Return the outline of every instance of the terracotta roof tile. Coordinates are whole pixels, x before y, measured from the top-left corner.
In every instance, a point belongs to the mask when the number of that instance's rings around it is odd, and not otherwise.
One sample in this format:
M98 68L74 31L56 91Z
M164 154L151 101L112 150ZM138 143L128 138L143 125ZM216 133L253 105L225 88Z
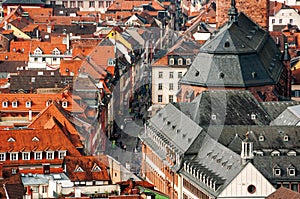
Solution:
M110 179L107 170L107 166L102 162L94 156L81 156L77 157L73 156L66 156L65 159L64 164L66 164L66 172L71 181L95 181L93 180L102 181L109 181ZM82 170L83 171L79 171L79 166Z
M300 193L296 192L282 186L283 187L281 187L267 197L265 198L268 199L281 199L285 198L292 199L299 199L300 197Z
M126 11L132 11L133 8L136 7L140 6L144 4L148 4L152 1L117 1L115 2L106 10L110 11L115 10L124 11L128 10Z
M84 61L80 60L61 60L60 67L60 74L63 76L68 76L72 73L75 75L73 76L78 76L79 72L80 68L81 70L82 62Z

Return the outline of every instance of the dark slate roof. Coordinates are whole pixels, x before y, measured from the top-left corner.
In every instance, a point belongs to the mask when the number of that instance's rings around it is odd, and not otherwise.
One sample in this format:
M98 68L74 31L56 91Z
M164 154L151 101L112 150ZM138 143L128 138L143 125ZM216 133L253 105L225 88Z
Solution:
M286 156L256 156L254 159L253 163L256 168L272 183L274 184L277 182L287 181L288 182L298 182L300 181L300 177L299 173L300 169L300 163L299 165L300 159L300 155L292 157ZM288 169L290 166L294 167L296 172L296 176L289 176L288 173ZM273 169L276 165L281 171L281 175L277 176L273 175Z
M241 12L238 17L238 23L228 23L222 27L201 47L200 51L190 68L181 80L181 83L185 84L198 85L208 87L212 86L231 87L245 87L262 85L275 84L278 82L281 73L283 69L283 65L280 61L281 54L274 42L267 32L262 29Z
M278 126L283 125L294 126L299 125L300 119L300 105L295 105L297 106L293 106L287 107L287 109L281 113L278 117L271 122L271 125Z
M96 30L96 25L82 25L84 26L78 25L55 25L54 28L53 32L56 33L62 34L66 31L68 33L73 33L73 35L89 35L93 34Z
M212 90L208 91L204 91L199 95L189 104L183 103L177 104L178 108L182 110L185 114L190 116L196 123L203 127L210 125L222 124L229 125L259 125L268 124L271 122L270 118L268 114L249 91L225 90ZM252 114L254 114L256 119L252 119ZM217 117L212 120L213 114Z
M180 172L186 176L194 183L195 183L214 196L218 196L224 188L226 188L229 183L239 174L244 167L240 162L240 156L229 149L208 136L204 140L202 145L199 148L198 154L196 157L186 160L186 165L188 162L190 167L191 166L200 172L202 172L211 178L215 181L216 179L216 190L211 189L200 180L193 176L182 168Z
M39 4L45 5L45 2L41 0L7 0L3 2L2 5L11 4L37 4L41 5Z
M300 131L299 127L293 126L279 126L257 125L238 125L234 126L230 125L221 126L217 125L211 125L208 130L208 134L213 137L219 142L223 145L240 154L241 150L242 142L245 138L246 133L249 132L249 138L253 143L254 150L260 151L264 153L264 156L270 156L271 152L277 149L281 154L286 156L289 151L292 150L297 151L295 152L300 153ZM260 136L263 136L263 141L258 140ZM284 140L284 136L289 136L287 141Z
M57 71L43 71L43 75L39 75L38 72L40 71L22 70L24 71L19 71L20 73L16 75L11 75L10 80L10 92L17 92L20 90L22 90L26 92L34 92L39 88L63 88L67 86L68 85L72 86L73 84L73 78L75 77L69 76L60 76L59 72Z
M272 119L272 120L276 118L288 107L292 106L299 105L300 103L299 101L276 101L272 102L259 102L267 112L270 116Z
M21 68L23 69L27 65L25 61L0 61L0 72L4 72L15 73Z
M198 150L197 147L193 146L193 144L197 139L199 142L199 136L202 132L202 128L184 114L172 104L168 104L161 110L149 120L149 125L151 126L160 132L162 132L165 137L178 149L183 152L187 152L189 150L192 154L192 150ZM193 131L190 130L193 129Z

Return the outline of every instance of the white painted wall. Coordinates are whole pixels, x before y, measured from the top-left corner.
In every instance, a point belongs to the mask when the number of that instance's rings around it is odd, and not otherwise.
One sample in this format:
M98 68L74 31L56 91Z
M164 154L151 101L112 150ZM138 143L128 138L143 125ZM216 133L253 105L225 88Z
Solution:
M261 199L264 198L272 193L276 190L266 178L251 164L253 163L248 163L242 171L236 177L221 193L218 198L234 199L241 198ZM249 193L247 189L249 185L254 185L256 188L256 190L253 194Z
M286 25L290 23L292 25L297 25L299 29L300 20L300 16L295 9L281 9L280 11L273 16L270 16L269 19L269 31L273 31L273 26L276 25ZM292 20L292 24L291 22L290 20Z

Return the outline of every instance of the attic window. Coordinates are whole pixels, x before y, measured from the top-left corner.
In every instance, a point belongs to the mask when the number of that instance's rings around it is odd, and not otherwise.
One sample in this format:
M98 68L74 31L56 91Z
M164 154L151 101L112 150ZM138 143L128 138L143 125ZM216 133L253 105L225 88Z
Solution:
M39 140L36 136L32 138L32 142L38 142Z
M289 138L286 134L283 138L284 141L288 141L289 139Z
M13 101L12 103L12 107L15 108L19 107L18 106L18 101Z
M291 152L290 150L287 154L287 156L296 156L296 151L291 150Z
M287 168L287 172L289 176L295 176L296 172L295 173L295 168L293 166L289 166L291 167Z
M225 77L224 73L222 72L219 73L219 78L222 79Z
M230 45L229 41L226 41L224 44L225 49L226 48L230 47Z
M8 101L3 101L2 103L2 107L5 108L9 107L8 106Z
M191 63L191 59L189 58L187 59L186 60L186 65L190 65Z
M177 133L181 133L179 132L182 130L178 129L176 131Z
M184 59L180 58L178 60L178 65L183 65L183 60Z
M254 152L256 156L263 156L263 152L261 151L256 151Z
M84 172L84 170L79 166L76 167L78 168L75 168L74 172Z
M264 136L262 135L259 136L259 141L262 141L260 142L264 141Z
M26 101L26 105L25 103L26 108L30 108L31 106L31 101Z
M100 172L101 170L101 168L99 166L95 164L93 168L92 167L92 172Z
M198 72L200 71L196 71L195 76L198 77L200 73Z
M69 107L68 106L68 102L67 101L63 101L62 103L62 107L65 108Z
M273 175L278 176L282 175L281 174L281 169L279 168L274 168L273 171Z
M254 120L256 119L256 115L255 114L251 114L251 119Z
M11 137L6 141L11 142L15 142L15 139Z
M216 115L214 114L212 114L211 117L212 120L216 120Z
M271 156L280 156L280 152L276 150L272 152L271 151Z
M174 65L174 58L170 58L169 60L169 64L172 65Z
M252 77L254 80L257 76L257 73L256 72L252 72Z

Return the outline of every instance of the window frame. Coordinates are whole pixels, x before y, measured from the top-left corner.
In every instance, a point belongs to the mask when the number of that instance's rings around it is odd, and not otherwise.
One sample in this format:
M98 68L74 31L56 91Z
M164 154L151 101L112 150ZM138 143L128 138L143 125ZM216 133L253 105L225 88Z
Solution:
M10 155L10 160L13 161L18 161L18 152L11 152ZM15 156L14 157L14 155L15 155Z
M174 78L174 73L175 72L171 71L169 73L169 78L172 79Z
M30 160L30 152L22 152L22 160ZM25 159L25 155L28 155L27 159L26 157Z
M160 71L158 73L158 78L163 78L163 73L164 72Z
M162 101L163 95L158 95L158 100L157 98L158 103L162 103L163 99Z
M6 153L0 153L0 161L6 161Z
M42 158L42 152L40 151L36 151L38 152L34 152L34 159L37 160L42 160L43 156ZM38 155L39 155L39 156L38 157Z

